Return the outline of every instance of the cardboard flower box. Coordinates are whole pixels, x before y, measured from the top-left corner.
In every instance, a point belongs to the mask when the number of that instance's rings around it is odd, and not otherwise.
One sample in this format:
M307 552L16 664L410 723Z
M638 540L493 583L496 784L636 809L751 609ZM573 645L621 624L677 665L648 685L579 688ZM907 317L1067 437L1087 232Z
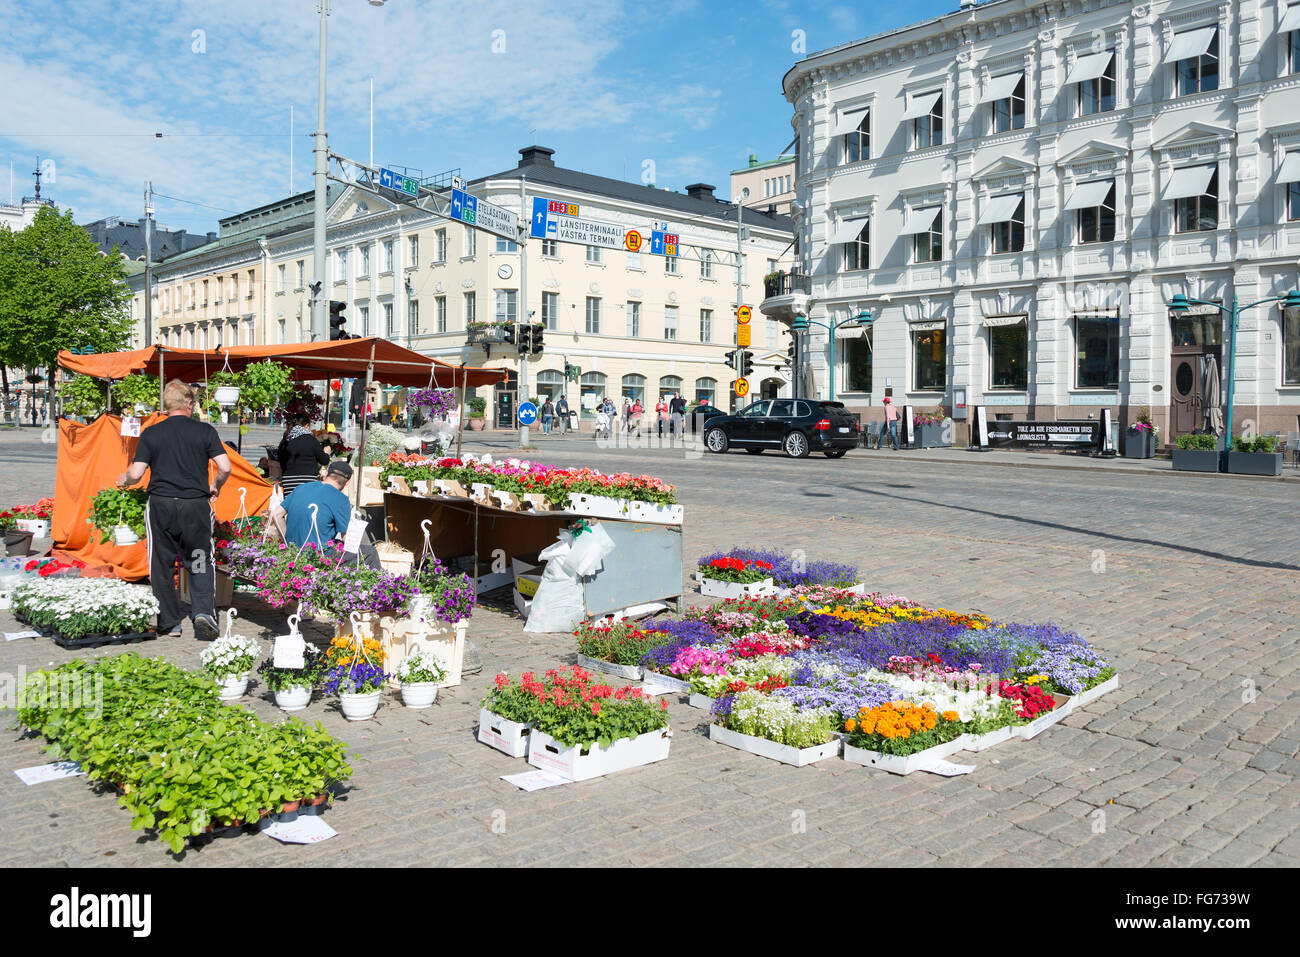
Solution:
M525 493L520 496L523 510L540 512L553 511L552 506L547 500L545 495L540 493Z
M435 489L444 496L455 498L466 499L470 498L470 492L462 483L457 480L443 479L435 479L433 482Z
M846 742L844 746L844 759L848 762L881 769L895 774L904 775L929 768L953 754L968 747L970 735L961 734L951 741L905 756L889 755L852 746Z
M708 710L712 709L716 699L697 693L690 693L688 703L692 707ZM689 692L689 683L686 688Z
M726 599L735 599L764 596L774 594L776 589L772 579L767 578L757 582L747 583L728 582L705 577L700 577L700 595L706 596L720 597Z
M506 510L514 511L518 511L522 508L519 496L513 492L500 490L494 488L490 490L489 497L499 507Z
M823 745L799 749L763 738L744 734L730 730L717 723L709 724L709 735L711 739L737 749L794 766L804 766L824 759L839 756L842 743L838 736Z
M1027 724L1018 726L1019 737L1027 740L1032 738L1053 725L1058 723L1072 711L1075 703L1072 697L1053 693L1052 697L1056 702L1056 707L1051 711L1036 718Z
M390 475L387 479L386 485L388 493L409 496L413 495L410 485L405 476L395 475Z
M981 752L1019 736L1019 727L1014 725L1009 725L994 731L981 734L965 734L966 742L963 750L974 752Z
M543 732L532 730L527 760L530 765L561 774L575 781L584 780L666 759L669 753L672 732L669 727L635 737L615 740L606 749L594 742L587 747L580 745L565 747Z
M1071 697L1070 709L1073 710L1084 707L1109 692L1119 688L1119 676L1115 675L1104 682Z
M50 519L15 519L16 527L21 531L31 532L33 537L39 539L48 538L50 534Z
M612 675L622 679L638 681L642 679L643 669L640 665L631 666L621 665L593 658L579 653L577 659L577 664L589 670Z
M599 518L621 519L627 517L627 507L629 503L626 500L582 493L572 494L567 511L576 514Z
M680 525L683 521L684 509L680 504L664 504L633 501L629 503L627 517L636 521L651 523Z
M675 677L643 668L642 680L646 683L670 689L679 693L690 694L690 687L689 683Z
M532 725L510 721L485 709L481 709L479 725L477 737L479 741L512 757L526 757L529 751L530 737Z

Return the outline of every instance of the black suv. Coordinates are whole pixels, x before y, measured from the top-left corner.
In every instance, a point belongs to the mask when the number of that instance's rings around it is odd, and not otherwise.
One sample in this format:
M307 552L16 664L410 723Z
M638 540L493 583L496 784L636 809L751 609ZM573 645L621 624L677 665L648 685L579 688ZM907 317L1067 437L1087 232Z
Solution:
M766 449L783 449L790 457L806 457L810 451L821 451L829 458L838 458L861 443L857 417L848 413L842 403L807 399L774 399L757 401L737 414L712 418L706 422L703 442L710 452L723 453L734 445L756 455Z

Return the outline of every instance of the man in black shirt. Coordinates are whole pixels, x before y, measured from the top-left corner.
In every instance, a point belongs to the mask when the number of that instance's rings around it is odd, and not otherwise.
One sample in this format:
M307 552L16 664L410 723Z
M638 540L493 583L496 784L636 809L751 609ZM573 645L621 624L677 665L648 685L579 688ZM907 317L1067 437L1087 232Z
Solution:
M177 556L188 562L192 616L196 636L212 640L218 633L215 611L215 573L212 536L213 522L212 504L231 473L230 461L214 427L191 418L195 401L194 390L181 380L171 380L164 389L166 420L142 431L133 463L118 481L124 487L138 483L148 468L150 475L146 513L151 585L160 607L158 633L180 636L182 617L173 578ZM209 485L208 460L215 461L218 471L215 482Z

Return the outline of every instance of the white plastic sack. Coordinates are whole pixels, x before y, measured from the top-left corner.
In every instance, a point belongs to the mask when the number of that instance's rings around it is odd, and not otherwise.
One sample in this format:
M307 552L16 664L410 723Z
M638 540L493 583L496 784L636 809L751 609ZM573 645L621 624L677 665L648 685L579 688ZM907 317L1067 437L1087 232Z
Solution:
M579 578L593 574L599 567L604 557L614 550L614 543L598 524L576 537L571 532L561 531L559 541L538 553L545 562L540 584L531 604L524 630L528 632L570 632L586 617L585 598Z
M594 575L602 564L604 558L614 551L616 546L600 524L590 525L589 531L572 537L572 544L569 555L564 559L567 569L580 578Z

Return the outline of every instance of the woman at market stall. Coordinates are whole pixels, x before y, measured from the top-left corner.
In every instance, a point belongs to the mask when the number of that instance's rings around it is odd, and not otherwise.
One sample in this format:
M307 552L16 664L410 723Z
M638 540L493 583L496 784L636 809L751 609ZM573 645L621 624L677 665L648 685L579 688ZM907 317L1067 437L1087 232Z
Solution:
M307 427L308 421L305 415L291 416L279 448L277 457L282 473L280 483L286 496L300 485L319 480L321 467L329 464L330 460L321 443Z

